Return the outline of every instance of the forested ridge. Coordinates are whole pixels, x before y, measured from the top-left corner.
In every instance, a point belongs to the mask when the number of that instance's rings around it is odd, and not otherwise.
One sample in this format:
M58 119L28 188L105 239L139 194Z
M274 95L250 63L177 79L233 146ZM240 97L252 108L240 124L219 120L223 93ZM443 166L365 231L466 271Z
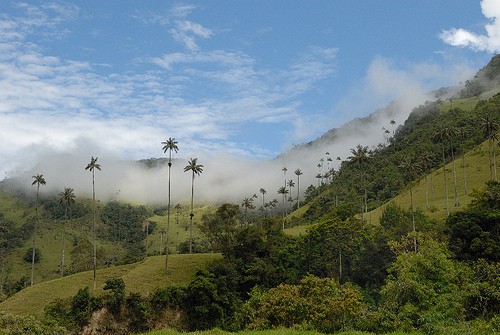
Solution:
M348 329L377 333L417 331L428 334L492 334L500 332L500 185L497 178L498 126L500 122L499 65L500 55L496 57L455 95L445 100L437 99L416 107L405 122L392 130L388 119L386 142L371 148L361 144L351 149L351 156L343 159L338 170L325 168L333 158L328 152L318 166L317 185L309 185L300 204L291 197L291 187L282 189L283 207L259 201L258 195L200 211L199 232L192 244L179 242L177 252L222 253L221 257L199 270L188 285L159 287L150 294L139 294L119 277L107 280L101 295L84 286L73 296L46 304L43 320L35 321L0 314L0 332L32 324L40 334L79 333L92 330L101 333L123 334L167 327L183 330L223 329L228 330L294 328L331 333ZM148 245L148 235L160 232L153 215L165 215L165 209L114 202L99 205L97 235L99 239L98 258L100 267L131 263L163 253ZM28 262L34 251L26 249L36 222L38 199L15 200L24 211L8 214L13 197L3 195L6 200L0 217L2 268L2 301L30 284L28 277L14 278L5 260L26 255ZM68 221L70 231L75 228L70 260L65 275L91 269L91 230L82 223L91 221L93 209L89 200L72 204L70 216L64 203L52 198L40 199L40 211L46 222ZM286 228L307 226L302 234L287 234ZM401 194L409 194L404 205L391 200ZM178 214L189 209L178 207L172 214L172 222L179 218ZM485 181L478 185L472 182L480 174ZM39 252L41 262L49 255ZM436 201L438 189L444 196ZM380 215L369 215L378 209Z

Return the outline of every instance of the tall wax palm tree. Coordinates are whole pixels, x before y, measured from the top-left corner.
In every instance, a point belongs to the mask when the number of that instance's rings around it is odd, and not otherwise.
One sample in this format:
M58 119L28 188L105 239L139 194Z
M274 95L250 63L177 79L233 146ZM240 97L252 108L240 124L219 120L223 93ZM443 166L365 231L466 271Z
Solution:
M297 209L300 208L300 176L304 173L300 170L302 169L297 168L294 172L297 177Z
M288 191L285 186L283 186L279 188L277 192L278 194L282 194L283 200L283 209L282 214L283 212L283 218L282 229L284 230L285 219L286 215L286 204L285 199L286 201L286 196L288 193Z
M265 215L265 205L264 207L265 201L265 195L267 192L264 188L260 188L259 192L262 194L262 208L264 212L264 217Z
M399 165L400 168L407 173L409 177L410 187L409 191L410 193L410 204L412 216L412 227L414 234L414 251L417 252L417 244L415 232L416 232L415 217L415 213L413 203L413 195L412 191L413 183L412 185L414 179L418 174L420 170L420 166L416 163L409 157L405 157Z
M347 158L352 161L357 163L364 190L364 204L362 207L362 220L364 220L364 214L367 213L367 195L366 180L365 175L363 172L363 164L369 161L369 154L368 147L366 146L357 145L355 149L351 149L352 156Z
M32 257L31 278L31 286L35 285L34 284L34 268L35 264L36 248L36 229L39 219L39 191L40 185L46 185L46 181L42 174L38 174L33 176L34 180L33 179L32 185L37 185L36 196L36 205L35 209L36 215L36 221L34 227L33 237L32 244Z
M458 209L459 202L458 199L457 183L456 172L456 168L454 150L454 139L458 134L459 132L457 128L453 126L449 126L445 128L446 130L446 136L449 142L451 151L452 159L451 157L452 163L452 169L453 179L454 191L455 209L459 210Z
M319 168L319 172L322 176L321 177L321 185L323 185L323 176L324 178L323 174L324 160L322 157L319 161L318 168Z
M429 164L432 163L434 157L431 152L427 151L423 153L421 157L425 171L428 172L429 170ZM426 202L426 209L429 209L429 191L427 178L427 174L429 174L430 178L431 190L431 196L433 199L433 188L432 173L426 173L424 177L425 178L425 182Z
M189 248L189 252L191 255L192 251L192 231L193 221L194 211L193 213L194 207L193 208L194 202L194 185L195 177L196 175L200 175L203 171L203 165L197 164L197 158L192 158L188 161L188 165L184 168L184 172L191 171L192 173L192 177L191 198L191 202L190 223L190 227Z
M63 223L62 236L62 246L61 267L61 277L64 277L65 255L65 233L66 223L68 220L68 210L69 212L71 207L75 202L74 188L65 188L63 192L59 193L60 198L59 199L60 204L64 205L65 209L65 219ZM70 215L71 217L71 212Z
M464 194L467 194L467 173L465 161L465 154L464 141L466 140L467 136L467 132L466 128L462 127L463 128L457 128L456 134L459 139L460 139L462 150L462 166L464 177Z
M442 152L443 168L444 184L445 192L446 206L447 214L449 217L449 208L448 189L446 171L446 167L445 146L445 142L447 138L447 133L446 128L443 127L434 134L433 137L434 142L441 143Z
M248 227L248 217L247 215L248 209L254 209L255 207L253 204L253 197L251 198L247 198L247 197L243 199L241 206L245 208L245 222L247 225Z
M101 165L97 161L98 157L93 157L92 155L90 163L86 166L85 170L89 170L92 174L92 194L93 226L93 288L96 289L96 269L97 265L96 244L96 220L95 197L95 170L101 170Z
M177 237L176 242L176 246L178 245L179 231L180 227L179 226L179 219L182 208L181 204L179 203L173 208L176 209L176 224L177 228L176 237Z
M490 175L490 180L497 180L496 175L496 149L495 144L498 139L498 135L496 135L497 130L498 132L499 125L491 116L489 113L485 117L480 118L480 126L485 136L488 140L489 159ZM493 162L491 161L493 156Z
M287 185L289 188L289 201L292 201L292 188L295 187L295 183L291 178L289 181L288 179ZM292 210L292 203L290 207Z
M390 122L392 130L393 149L395 150L396 141L395 136L395 132L394 128L396 124L396 122L393 118L391 121L390 119Z
M170 181L172 161L172 151L178 152L179 149L177 145L178 142L173 138L169 137L166 141L162 142L163 148L164 153L169 152L168 169L168 193L167 216L166 238L165 259L165 273L169 272L168 271L168 266L169 244L169 233L170 221L171 187L171 181Z

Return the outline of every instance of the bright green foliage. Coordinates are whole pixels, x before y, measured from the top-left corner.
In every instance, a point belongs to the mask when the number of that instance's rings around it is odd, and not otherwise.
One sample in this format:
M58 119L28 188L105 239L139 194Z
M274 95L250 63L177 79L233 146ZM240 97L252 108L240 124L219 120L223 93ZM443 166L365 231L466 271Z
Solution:
M239 208L237 205L227 204L223 204L213 213L205 214L202 216L200 229L207 238L213 251L222 251L226 249L231 248L234 243L235 236L237 229L238 221L238 217L241 213Z
M36 320L32 317L28 317L8 315L0 313L0 334L7 335L63 335L68 334L67 330L57 325L44 323Z
M297 285L281 284L265 292L255 289L251 293L249 301L243 306L240 321L244 327L251 329L273 329L285 327L302 327L327 332L356 328L364 309L360 291L348 284L340 285L337 280L330 278L320 278L313 276L307 276Z
M418 253L413 252L413 243L410 235L399 242L392 242L392 249L398 255L396 261L391 265L390 273L381 291L383 304L381 325L387 329L400 329L405 330L424 329L432 331L441 326L461 320L465 317L463 308L464 296L460 288L467 277L464 269L452 260L444 245L426 236L418 235Z

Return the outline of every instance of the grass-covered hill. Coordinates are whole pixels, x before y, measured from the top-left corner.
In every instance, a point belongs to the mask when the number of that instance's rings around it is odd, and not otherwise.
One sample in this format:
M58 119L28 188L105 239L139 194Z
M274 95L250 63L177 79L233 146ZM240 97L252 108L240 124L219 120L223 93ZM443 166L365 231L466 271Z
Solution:
M165 256L150 256L143 261L130 264L100 269L97 272L97 293L102 295L105 282L112 278L122 278L126 286L127 293L134 292L144 295L151 294L158 288L170 285L186 286L192 279L197 270L212 261L221 258L220 254L179 254L170 256L169 273L165 275L164 265L165 261ZM56 299L66 299L74 296L78 290L87 287L93 287L93 271L87 271L48 281L28 287L24 289L0 304L0 310L9 313L23 315L33 315L39 317L43 316L45 306Z

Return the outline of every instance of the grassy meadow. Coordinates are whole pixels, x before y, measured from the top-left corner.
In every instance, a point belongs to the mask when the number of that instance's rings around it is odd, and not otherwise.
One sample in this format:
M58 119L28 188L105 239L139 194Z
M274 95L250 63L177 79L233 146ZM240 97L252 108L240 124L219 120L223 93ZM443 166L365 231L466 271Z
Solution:
M108 279L118 277L124 280L127 292L136 292L146 295L152 293L156 288L172 285L184 286L188 284L198 269L208 263L220 257L220 254L196 254L190 255L186 254L169 256L169 272L166 276L164 270L165 256L148 257L144 261L136 263L102 269L97 270L97 291L102 294L105 283ZM87 271L65 277L41 283L24 289L0 304L0 311L12 314L25 315L32 315L42 318L45 306L54 300L68 298L74 296L80 288L93 287L93 271Z

